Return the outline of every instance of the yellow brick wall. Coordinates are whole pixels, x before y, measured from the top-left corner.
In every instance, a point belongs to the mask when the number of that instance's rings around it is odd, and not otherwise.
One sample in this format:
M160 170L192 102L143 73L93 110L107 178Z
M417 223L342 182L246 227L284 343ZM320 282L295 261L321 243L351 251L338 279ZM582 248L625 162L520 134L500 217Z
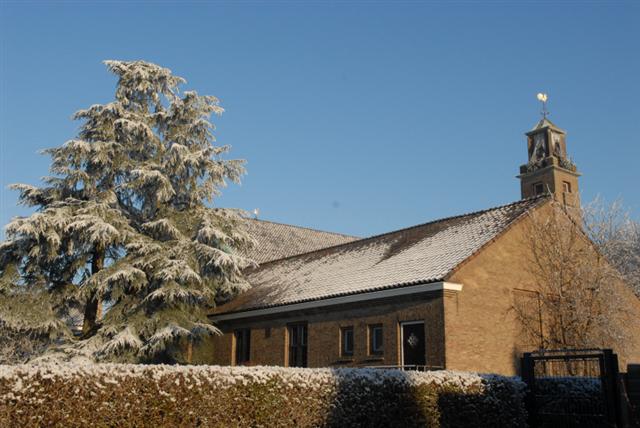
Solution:
M194 350L194 362L225 365L233 364L233 330L237 328L251 328L251 365L287 365L287 323L308 322L308 367L341 366L400 365L399 324L404 321L425 320L427 348L427 365L445 365L449 369L476 371L488 373L515 374L519 369L519 358L522 352L533 350L532 343L523 344L523 336L512 311L514 289L536 290L535 282L523 267L526 257L527 247L524 243L525 220L516 224L457 269L447 281L464 284L462 291L406 297L371 303L280 315L273 318L223 324L219 326L224 334L196 346ZM629 350L626 354L616 346L622 368L629 362L640 362L640 302L625 284L619 283L618 290L625 298L626 310L629 314L623 326L629 338L626 343ZM384 358L372 358L368 354L367 325L380 323L384 326ZM354 354L352 360L340 357L340 327L354 326ZM270 328L270 338L266 337L264 328ZM548 203L539 209L550 209Z
M194 352L199 358L198 362L224 365L235 364L233 356L234 351L233 330L240 328L251 328L251 365L287 365L287 324L306 321L308 325L308 367L344 366L397 365L400 360L399 327L400 322L425 320L425 328L427 364L434 365L444 365L443 312L442 293L431 293L416 296L386 300L365 304L354 304L331 310L318 310L286 314L277 318L219 324L224 334L198 346ZM368 352L368 326L374 324L383 324L384 352L382 356L371 356ZM352 358L343 358L340 354L340 329L347 326L354 326L354 353ZM265 329L270 329L270 337L266 338Z
M523 337L512 310L515 289L536 290L535 280L522 265L527 259L526 253L525 222L529 221L526 217L461 266L448 280L465 286L456 296L445 299L445 351L447 368L502 374L516 374L519 369L519 358L522 352L534 350L531 344L524 345ZM625 302L629 317L620 327L625 330L629 338L624 345L630 349L625 355L621 346L614 347L614 351L619 353L621 368L629 361L640 361L640 299L635 297L628 286L621 283L616 285L619 293L625 296ZM550 205L546 204L537 209L548 210Z

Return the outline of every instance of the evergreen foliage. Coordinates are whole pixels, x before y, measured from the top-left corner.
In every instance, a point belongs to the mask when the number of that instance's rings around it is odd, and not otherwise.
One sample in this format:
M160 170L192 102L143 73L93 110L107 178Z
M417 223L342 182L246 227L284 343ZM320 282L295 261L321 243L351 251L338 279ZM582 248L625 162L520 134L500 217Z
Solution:
M0 244L0 305L4 305L0 321L25 331L36 330L91 352L97 359L158 360L180 341L197 339L216 332L205 316L216 300L227 298L247 286L240 271L253 263L239 255L237 250L253 243L243 227L244 214L237 210L206 207L229 181L238 182L244 171L244 161L222 159L230 147L216 145L210 116L223 113L217 98L188 91L181 93L178 88L185 80L172 74L170 70L142 61L105 61L106 67L118 77L115 100L107 104L94 105L73 115L83 122L77 138L44 152L52 158L50 175L41 187L19 184L11 186L20 193L19 202L36 210L31 216L13 219L6 228L7 240ZM33 299L45 307L23 320ZM80 318L83 324L80 338L72 331Z
M525 384L517 378L455 371L434 371L428 372L370 369L313 369L270 367L241 367L109 364L40 364L30 365L0 366L0 426L112 427L117 426L152 427L327 427L466 428L526 427ZM563 382L562 387L587 399L591 396L574 382ZM549 379L547 389L554 390L555 379Z

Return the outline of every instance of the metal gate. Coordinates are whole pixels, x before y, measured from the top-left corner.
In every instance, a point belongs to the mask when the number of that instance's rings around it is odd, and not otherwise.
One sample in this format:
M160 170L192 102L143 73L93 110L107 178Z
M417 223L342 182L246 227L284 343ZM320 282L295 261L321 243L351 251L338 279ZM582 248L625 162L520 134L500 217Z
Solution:
M528 386L527 407L531 427L618 427L617 397L618 357L609 349L585 349L583 350L549 350L525 353L522 359L522 377Z

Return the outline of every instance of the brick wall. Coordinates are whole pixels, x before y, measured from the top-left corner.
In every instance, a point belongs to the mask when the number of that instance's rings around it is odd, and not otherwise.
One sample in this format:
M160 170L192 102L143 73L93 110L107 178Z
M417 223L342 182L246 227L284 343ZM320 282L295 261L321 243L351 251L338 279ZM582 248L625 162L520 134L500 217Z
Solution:
M527 218L517 223L461 266L447 280L463 284L463 291L453 296L445 298L445 349L447 368L504 374L516 374L519 369L519 358L522 352L533 350L537 347L526 341L511 309L515 290L536 290L535 280L523 267L528 249L525 236ZM629 315L620 321L620 328L626 332L624 343L603 344L619 354L621 365L640 359L640 299L636 298L628 286L621 282L616 285L618 293L624 296L625 308L611 308L619 314L623 311ZM545 204L540 210L549 210L551 205Z
M226 365L234 363L234 349L233 330L241 328L251 328L251 365L288 365L287 338L287 325L291 323L308 322L308 367L394 365L400 364L399 328L401 322L424 320L425 328L427 365L444 365L443 308L442 292L383 300L374 303L345 305L329 310L313 310L296 312L277 317L222 323L218 326L224 334L198 345L194 351L194 363L202 363ZM374 324L383 324L384 353L379 356L368 355L368 326ZM354 326L354 352L352 358L341 357L340 342L341 327Z
M515 290L536 290L535 282L522 266L526 259L525 221L517 223L458 268L446 281L463 284L463 291L416 295L371 303L345 305L338 307L286 314L276 317L220 324L223 335L195 346L193 362L225 365L234 364L233 351L234 347L233 330L237 328L251 328L251 365L287 365L287 323L308 322L308 367L341 366L400 365L399 322L425 320L427 365L444 366L448 369L475 371L510 375L518 372L521 352L535 349L533 344L524 342L520 328L511 309ZM625 341L625 349L615 344L607 344L619 354L621 365L640 360L640 302L625 284L620 283L617 290L626 297L624 308L612 308L612 310L629 312L622 325L628 337ZM367 328L368 324L384 324L384 354L381 359L368 356ZM348 360L340 356L340 327L354 326L354 356ZM548 204L538 209L550 209Z
M445 299L445 348L448 369L471 370L489 373L512 374L517 373L520 351L520 335L511 309L513 288L528 289L536 288L522 267L524 258L519 240L521 226L517 224L463 265L451 276L450 281L463 284L463 290L456 295Z

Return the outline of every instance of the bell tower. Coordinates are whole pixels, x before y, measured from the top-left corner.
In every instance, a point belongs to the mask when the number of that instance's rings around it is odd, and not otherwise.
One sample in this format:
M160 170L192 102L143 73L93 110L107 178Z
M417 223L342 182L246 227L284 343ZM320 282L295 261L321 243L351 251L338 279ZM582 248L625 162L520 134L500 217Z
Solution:
M546 193L551 194L555 200L561 203L568 209L580 209L580 203L578 189L578 179L580 175L576 166L567 155L566 138L566 133L547 118L548 114L546 108L547 94L538 94L538 99L543 103L542 118L533 129L525 134L527 138L528 160L527 164L520 166L521 196L527 198Z

